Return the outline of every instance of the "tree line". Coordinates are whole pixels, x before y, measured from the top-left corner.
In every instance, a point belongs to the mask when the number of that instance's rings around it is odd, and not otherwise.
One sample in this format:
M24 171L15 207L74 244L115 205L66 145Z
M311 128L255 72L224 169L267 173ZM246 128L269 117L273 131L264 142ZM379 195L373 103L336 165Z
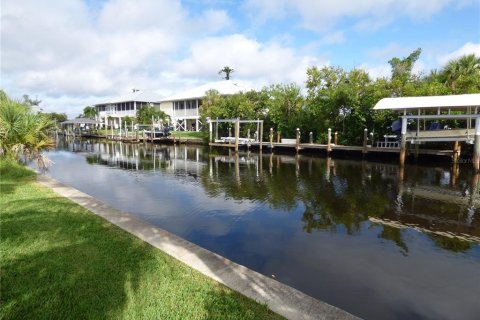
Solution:
M374 105L381 99L387 97L442 95L452 94L480 93L480 57L473 54L449 61L440 69L435 69L424 75L411 72L421 53L421 49L417 49L406 57L401 58L395 57L388 61L391 67L391 76L374 79L365 70L357 68L348 71L343 68L334 66L312 67L307 70L306 90L304 92L296 83L271 85L259 91L250 91L222 97L217 91L208 91L202 102L200 112L202 120L220 118L264 119L265 135L271 127L280 132L282 137L293 138L298 127L301 131L302 139L307 139L310 132L314 135L315 141L325 143L328 127L339 134L339 142L343 144L362 144L364 127L373 132L377 138L388 132L388 128L398 117L397 113L390 111L373 111Z

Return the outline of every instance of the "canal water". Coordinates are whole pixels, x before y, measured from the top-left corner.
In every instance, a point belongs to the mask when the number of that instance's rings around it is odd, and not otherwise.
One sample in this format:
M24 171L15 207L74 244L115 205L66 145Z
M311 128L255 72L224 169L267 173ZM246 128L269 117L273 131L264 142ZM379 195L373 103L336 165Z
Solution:
M278 155L241 152L237 154L200 147L132 144L85 141L59 142L57 149L47 154L54 163L46 174L94 197L232 260L358 316L368 319L480 319L480 199L478 181L468 166L453 168L442 166L407 166L402 172L396 164L324 158L312 156Z

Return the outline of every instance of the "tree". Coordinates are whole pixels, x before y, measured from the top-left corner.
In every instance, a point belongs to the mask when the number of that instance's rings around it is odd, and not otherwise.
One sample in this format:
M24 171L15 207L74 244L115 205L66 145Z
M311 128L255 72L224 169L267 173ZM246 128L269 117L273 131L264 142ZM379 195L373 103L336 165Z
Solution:
M29 105L26 105L24 101L14 101L3 95L0 104L0 156L18 161L30 159L36 160L40 168L48 165L48 159L40 153L42 150L53 146L53 142L49 135L50 130L54 129L54 123L51 118L44 114L40 113L32 112Z
M152 118L156 120L157 119L161 119L163 123L168 117L168 115L164 112L155 108L156 107L150 106L146 106L137 110L136 117L139 124L152 124Z
M227 80L231 79L230 78L231 73L235 72L234 71L234 69L233 69L228 66L225 66L217 73L221 75L223 72L225 75L224 79Z
M281 132L284 137L293 137L296 129L300 124L300 115L304 101L300 87L293 83L290 84L279 84L270 86L267 90L269 98L267 103L268 113L268 117L276 129Z
M93 106L88 106L83 109L83 114L80 115L80 117L88 118L91 119L95 119L98 114L98 113L97 109Z
M474 54L465 55L457 59L449 61L441 72L445 81L445 84L451 89L453 93L468 93L473 88L479 90L480 66L480 58Z

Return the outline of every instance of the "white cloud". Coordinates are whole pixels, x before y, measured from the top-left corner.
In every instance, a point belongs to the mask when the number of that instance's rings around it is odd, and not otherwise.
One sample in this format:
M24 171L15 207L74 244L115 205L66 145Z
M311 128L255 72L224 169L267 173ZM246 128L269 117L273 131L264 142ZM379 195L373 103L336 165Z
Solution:
M160 78L163 74L176 74L172 67L183 47L188 49L188 43L206 34L214 34L224 30L231 25L230 17L225 11L209 9L195 13L189 12L178 0L142 0L138 1L118 0L110 0L92 10L85 1L75 0L58 1L50 0L43 1L29 0L2 0L1 20L2 88L9 94L17 97L25 94L40 95L46 110L52 110L65 96L78 97L87 97L96 96L102 101L108 96L123 94L134 87L146 90L172 91L171 76ZM70 106L66 106L69 115L77 115L81 109L73 111Z
M380 27L400 17L407 17L417 20L427 20L444 8L450 5L459 6L458 2L453 0L400 0L396 1L392 0L364 0L360 1L340 0L333 1L329 0L279 0L275 1L265 0L247 0L245 7L253 19L261 23L270 20L278 20L286 18L291 19L297 15L300 17L300 25L306 29L323 32L335 26L340 20L350 18L358 18L355 21L355 26L363 29L367 28L371 29ZM461 4L470 3L474 3L474 0L463 0Z
M288 47L284 47L277 43L271 43L265 44L249 38L241 34L228 35L230 36L204 38L195 42L190 47L190 56L178 63L176 68L181 75L187 77L217 77L216 72L221 66L228 65L237 71L233 74L240 78L247 78L256 83L268 84L274 82L290 82L294 81L300 83L305 82L305 73L307 68L314 65L325 64L325 62L314 56L306 56L298 54L294 49Z
M467 43L466 43L461 47L454 51L444 55L438 58L438 62L443 65L445 64L449 61L453 59L456 59L464 55L473 54L480 56L480 43L475 43L469 42Z

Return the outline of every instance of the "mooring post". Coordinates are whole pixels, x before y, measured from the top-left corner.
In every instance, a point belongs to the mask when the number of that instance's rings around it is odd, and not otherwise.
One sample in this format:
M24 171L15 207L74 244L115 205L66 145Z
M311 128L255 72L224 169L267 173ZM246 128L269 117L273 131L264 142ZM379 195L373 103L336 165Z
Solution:
M279 129L277 132L277 143L280 143L281 140L280 131Z
M215 138L216 140L220 139L218 137L218 127L219 123L218 121L218 117L215 119L217 120L215 124Z
M275 129L271 128L270 129L269 135L270 149L274 148L273 147L273 130Z
M368 134L368 129L366 128L364 129L363 144L363 148L362 153L365 154L367 153Z
M298 127L296 130L296 150L297 154L299 152L300 136L300 130Z
M406 143L407 123L407 118L402 116L401 140L400 145L400 160L399 158L400 166L403 167L404 166L406 153Z
M473 160L473 164L475 172L476 173L480 172L480 117L475 118L475 130L474 145Z
M453 159L453 164L457 164L458 163L459 155L459 141L455 141L453 145L453 154L452 161Z
M239 137L239 133L240 121L238 117L235 123L235 150L236 154L238 151Z
M337 145L338 145L338 134L337 130L334 134L334 144Z
M331 128L328 128L327 133L327 153L328 155L331 151Z
M213 130L213 124L211 120L209 119L207 120L209 124L209 142L213 142L213 138L212 134Z
M309 143L312 144L313 144L313 132L310 132L309 135Z
M259 141L259 148L260 152L262 150L263 142L263 120L259 121L260 123Z

